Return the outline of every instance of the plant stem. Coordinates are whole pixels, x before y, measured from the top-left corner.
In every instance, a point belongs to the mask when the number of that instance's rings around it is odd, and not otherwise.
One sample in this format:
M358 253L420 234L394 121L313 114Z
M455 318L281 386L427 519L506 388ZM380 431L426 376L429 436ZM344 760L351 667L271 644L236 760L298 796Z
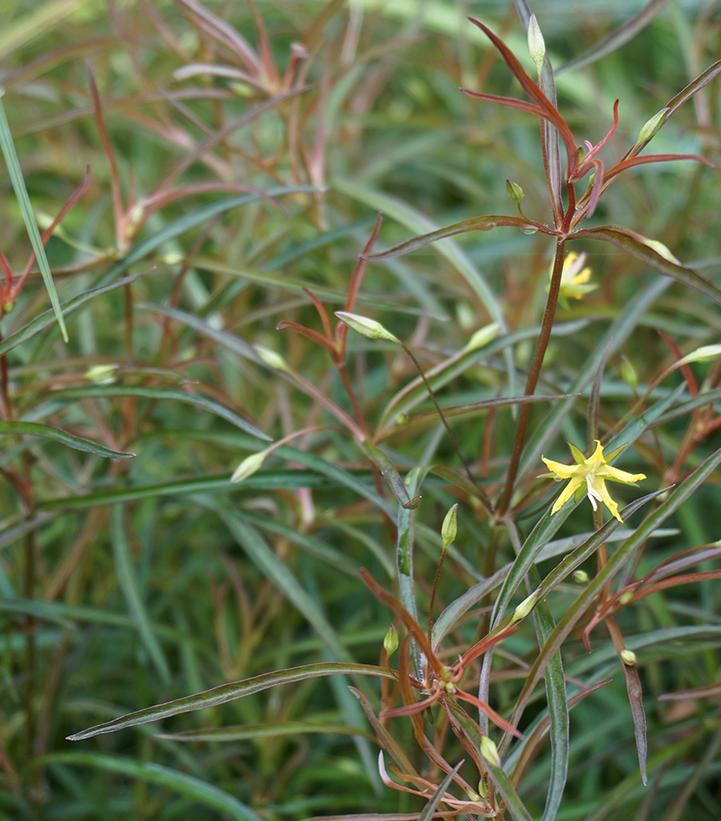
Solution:
M557 241L550 285L541 327L525 387L524 395L529 396L534 394L539 378L555 317L565 254L565 240L561 239ZM510 503L520 462L531 410L531 403L522 403L520 410L512 454L504 488L497 507L497 514L501 517L507 510Z
M450 428L445 415L442 410L420 364L412 351L405 343L401 342L401 346L412 362L418 372L440 418L450 441L458 457L471 484L476 488L480 500L483 504L489 514L493 514L493 506L491 501L488 497L483 488L479 486L461 452L456 439Z

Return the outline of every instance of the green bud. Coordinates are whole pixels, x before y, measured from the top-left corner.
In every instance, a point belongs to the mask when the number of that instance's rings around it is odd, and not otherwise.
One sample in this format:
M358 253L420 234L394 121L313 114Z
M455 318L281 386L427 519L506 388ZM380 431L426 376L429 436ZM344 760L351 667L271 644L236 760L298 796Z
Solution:
M385 327L375 320L361 315L343 311L339 311L334 314L337 317L352 329L358 333L370 339L378 339L400 345L400 340L386 329Z
M233 483L238 483L251 476L261 468L268 454L267 449L254 453L247 457L241 462L233 473L230 480Z
M478 787L477 787L480 798L487 798L489 793L488 785L485 779L481 778L478 783Z
M635 369L629 359L623 356L621 360L620 371L622 379L635 391L638 386L638 376Z
M501 760L495 743L487 736L482 736L480 744L480 752L482 756L488 763L497 768L501 768Z
M527 34L528 46L530 55L540 75L542 69L546 51L545 42L535 14L532 14L529 20Z
M510 199L517 204L519 204L525 196L523 188L517 183L509 179L506 179L506 190Z
M623 662L626 666L633 667L637 665L638 661L636 654L632 651L625 648L621 651L620 656Z
M388 657L392 656L398 648L399 644L399 638L397 630L394 624L391 624L386 633L383 640L383 646Z
M649 142L658 132L664 123L666 119L669 110L668 107L664 107L651 117L640 129L636 145L643 145Z
M511 619L511 624L521 621L529 615L539 600L541 595L539 590L534 590L531 594L518 605L515 609Z
M457 516L458 504L456 503L449 509L444 518L441 529L442 545L443 551L447 550L455 541L457 534Z
M394 423L398 426L403 426L408 424L410 418L408 414L404 412L400 412L394 416Z
M644 238L643 241L645 245L649 247L662 257L668 261L680 265L681 263L670 250L669 248L660 241L646 238Z
M273 369L281 371L288 371L289 369L285 361L281 355L274 351L259 345L255 345L254 348L256 353L262 362L267 366Z
M579 584L587 584L590 578L587 572L581 569L574 571L572 577L575 582Z
M489 343L498 336L499 330L499 324L494 322L484 326L474 332L469 341L463 349L464 352L469 352L483 347Z
M679 366L695 362L704 362L716 359L721 355L721 344L715 344L700 347L686 355L676 364Z
M114 380L114 374L118 367L116 364L98 364L91 367L85 371L84 376L86 379L97 384L111 384Z
M8 314L14 309L15 305L14 300L9 300L2 304L3 313Z
M624 606L630 603L633 599L633 592L629 590L623 593L619 598L619 603Z
M184 255L178 252L169 252L162 257L163 263L167 265L174 265L181 264L185 258Z

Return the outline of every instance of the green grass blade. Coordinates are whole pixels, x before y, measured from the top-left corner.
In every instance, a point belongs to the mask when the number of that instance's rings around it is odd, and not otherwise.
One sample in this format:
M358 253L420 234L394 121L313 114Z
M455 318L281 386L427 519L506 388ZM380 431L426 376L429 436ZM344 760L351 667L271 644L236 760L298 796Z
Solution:
M301 734L327 734L360 736L372 741L374 737L365 730L345 724L339 724L321 721L303 720L301 721L282 721L260 724L231 725L227 726L196 729L178 733L158 734L154 737L181 742L195 742L224 743L273 737L293 736Z
M7 353L27 341L53 324L55 320L55 313L51 310L36 316L25 325L10 334L0 342L0 355ZM68 316L92 300L107 293L121 288L135 281L138 277L132 276L108 284L104 286L88 290L79 295L68 300L62 306L63 315Z
M45 424L29 422L0 422L0 436L15 435L40 437L56 441L73 449L106 458L117 459L129 459L134 457L135 453L117 451L110 449L99 443Z
M370 676L392 678L392 674L387 669L372 665L352 663L320 662L263 674L247 679L224 684L214 688L129 713L114 719L67 736L69 741L80 741L91 737L161 720L176 715L210 708L272 688L310 679L335 675Z
M124 397L128 396L152 399L161 401L169 400L187 403L207 411L227 421L252 436L264 441L272 441L272 438L248 421L219 402L203 395L177 390L161 388L124 385L97 385L63 389L52 392L49 397L52 401L59 400L70 400L82 398L101 398Z
M464 762L460 761L453 769L449 771L440 783L432 798L426 805L418 817L418 821L432 821L436 810L440 804L446 791L450 786L454 778L460 769Z
M148 617L134 569L123 521L123 507L119 504L111 508L111 537L116 573L131 616L136 626L141 639L149 655L163 682L168 683L171 679L170 670L161 647Z
M63 313L35 218L14 144L2 99L3 92L0 88L0 146L14 191L19 204L27 232L51 303L52 309L64 340L68 342L68 335L64 320Z
M173 791L207 807L211 808L236 821L261 821L260 817L244 804L228 793L194 776L154 763L143 763L124 757L94 753L68 752L48 755L43 758L43 762L49 764L78 765L102 770L153 784Z

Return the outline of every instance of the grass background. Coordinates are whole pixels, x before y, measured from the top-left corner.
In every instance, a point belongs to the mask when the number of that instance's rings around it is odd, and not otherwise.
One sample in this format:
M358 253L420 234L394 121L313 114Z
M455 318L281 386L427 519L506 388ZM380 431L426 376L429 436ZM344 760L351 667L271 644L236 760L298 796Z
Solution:
M362 586L357 570L366 565L387 588L393 587L394 534L383 513L395 500L374 490L368 457L297 380L261 363L252 345L280 352L292 371L351 413L341 382L322 347L276 326L283 319L320 327L304 286L338 311L378 210L385 213L379 248L474 214L510 213L505 178L523 185L527 215L548 220L537 127L528 115L466 99L458 85L517 96L512 78L464 15L475 14L503 34L528 68L525 34L510 2L437 2L257 2L279 77L242 78L243 60L207 33L182 3L12 1L0 10L0 59L3 102L33 208L44 228L91 168L90 184L46 247L71 340L63 344L38 270L1 324L10 401L3 420L47 424L135 457L118 461L3 428L0 485L0 597L1 645L0 812L7 818L259 818L276 821L344 813L418 813L422 803L379 784L373 736L343 678L303 682L163 723L163 732L259 724L221 743L158 738L156 724L71 745L65 735L122 713L229 681L307 662L344 659L375 663L392 615ZM606 633L598 628L590 656L574 633L562 650L569 682L614 680L572 710L569 778L558 818L717 818L719 803L719 592L712 580L652 595L618 615L628 645L639 654L649 735L649 787L641 787L624 678ZM411 344L426 370L463 347L478 328L500 319L515 342L480 352L438 393L442 406L457 406L520 393L543 308L551 250L546 238L498 228L369 266L356 308ZM626 363L636 371L640 394L675 358L657 332L667 333L684 353L719 339L719 312L706 297L669 281L608 245L587 245L597 291L559 313L538 393L567 394L580 374L589 376L543 453L564 460L566 439L585 448L593 359L614 321L629 317L600 378L600 428L604 437L635 403ZM597 142L610 126L613 100L620 99L620 127L608 153L620 155L649 117L718 55L720 14L715 3L669 2L630 41L587 66L557 75L559 106L577 133ZM662 241L675 255L718 282L719 170L682 163L632 170L608 192L594 220L622 224ZM486 573L490 531L481 509L458 483L432 472L425 480L415 528L418 600L427 605L445 510L459 501L459 534L438 595L445 606ZM641 3L551 1L535 5L555 68L587 51L643 8ZM626 582L676 552L717 540L718 475L712 475L626 566ZM376 430L391 399L417 375L394 347L350 335L349 373L370 428ZM716 432L695 444L674 471L690 418L682 411L641 435L620 466L649 474L645 493L682 477L720 445ZM452 423L463 452L491 493L502 483L517 420L509 406L494 411L469 410ZM408 423L386 413L384 447L402 473L429 463L458 469L459 461L420 390ZM719 85L712 83L670 121L653 143L656 151L719 154ZM533 630L526 624L495 656L491 703L508 716L538 648ZM21 211L4 170L0 246L17 272L31 251ZM537 459L524 470L515 522L526 535L552 498ZM243 458L263 446L247 422L276 439L309 426L322 426L276 451L250 480L231 486L227 478ZM544 741L523 775L519 791L533 818L543 811L551 757ZM249 3L208 2L205 7L234 26L258 54L263 43ZM96 78L124 206L113 216L111 170L93 109L87 66ZM446 639L449 660L475 639L479 610ZM294 43L303 43L302 92L282 91ZM593 531L588 506L579 507L556 538ZM690 400L690 389L676 371L653 392L657 401L682 384L673 406ZM547 599L555 618L579 595L570 579ZM714 363L693 366L703 394L717 387ZM663 702L659 694L716 685L710 696ZM539 402L532 414L532 434L548 425L555 403ZM142 214L133 204L160 187L175 193ZM390 725L409 754L416 755L407 719ZM523 727L547 709L539 686ZM497 565L513 560L512 546L500 543ZM628 314L642 293L647 304ZM542 577L557 563L539 563Z

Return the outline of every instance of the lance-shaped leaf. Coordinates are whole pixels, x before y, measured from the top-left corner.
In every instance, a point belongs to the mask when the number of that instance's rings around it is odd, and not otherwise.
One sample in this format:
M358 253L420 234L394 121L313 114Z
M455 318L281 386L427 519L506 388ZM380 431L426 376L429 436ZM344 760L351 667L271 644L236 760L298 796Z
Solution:
M83 398L109 398L126 396L151 399L161 401L170 400L190 404L209 412L227 421L252 436L265 441L272 441L271 437L235 412L213 399L200 394L171 389L128 385L97 385L63 389L50 393L49 397L53 400L69 400Z
M613 225L607 225L594 228L581 230L573 233L573 239L584 238L598 240L610 243L628 252L661 273L685 285L695 288L721 306L721 290L713 283L691 268L681 264L660 253L648 244L649 240L636 232L621 226Z
M668 4L668 0L651 0L641 8L639 12L615 29L586 51L566 63L556 70L558 74L588 66L620 48L637 35L644 27L648 25L661 10Z
M324 662L304 665L298 667L280 670L225 684L203 691L129 713L70 735L67 740L80 741L91 737L161 720L176 715L210 708L278 686L290 684L309 679L335 675L365 675L389 678L393 678L393 674L388 670L379 666L351 663Z
M121 452L110 449L101 444L85 438L51 426L39 423L18 421L20 422L0 422L0 436L7 435L17 435L34 436L53 440L79 451L107 458L118 459L127 459L132 458L136 455L131 452Z
M486 231L501 227L514 227L524 231L535 230L551 235L556 232L543 224L526 218L504 215L480 215L465 219L441 228L422 234L400 243L388 249L370 254L367 258L372 261L387 259L403 255L424 247L432 243L455 235L472 231Z
M463 759L449 772L445 776L432 798L426 805L418 817L418 821L432 821L436 811L444 796L464 762Z
M575 167L576 159L577 143L565 119L536 83L531 79L515 56L502 40L487 26L481 21L470 16L469 21L482 30L499 52L509 68L528 95L534 100L557 129L566 149L568 166L567 173L571 175Z

